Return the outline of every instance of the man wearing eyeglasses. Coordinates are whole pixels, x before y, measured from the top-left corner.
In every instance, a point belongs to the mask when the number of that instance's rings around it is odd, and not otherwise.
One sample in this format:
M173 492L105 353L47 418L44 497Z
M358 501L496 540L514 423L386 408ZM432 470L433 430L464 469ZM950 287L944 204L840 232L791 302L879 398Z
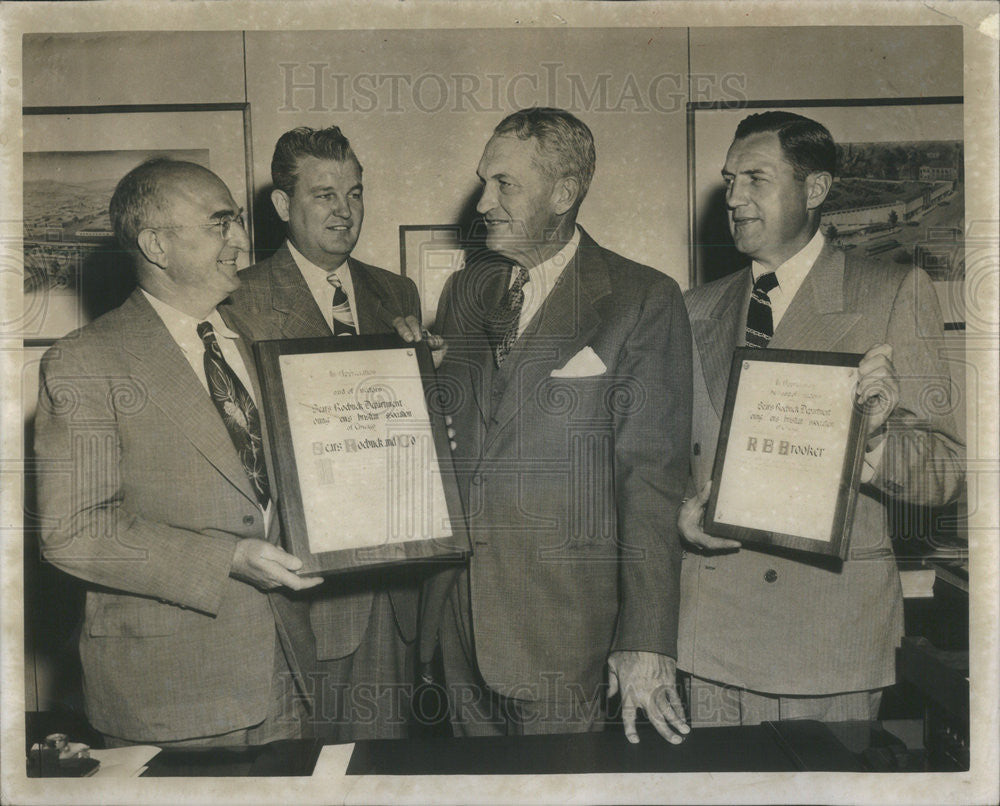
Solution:
M89 583L80 646L87 717L110 746L138 743L178 746L259 744L302 735L304 688L297 679L313 665L315 651L304 606L286 597L282 589L300 590L322 581L294 574L302 562L280 548L261 433L256 379L246 346L222 321L215 306L239 286L238 263L249 246L240 211L221 179L194 163L158 159L141 164L119 182L109 208L116 235L133 262L139 287L120 307L59 341L42 359L36 438L43 555L49 562Z

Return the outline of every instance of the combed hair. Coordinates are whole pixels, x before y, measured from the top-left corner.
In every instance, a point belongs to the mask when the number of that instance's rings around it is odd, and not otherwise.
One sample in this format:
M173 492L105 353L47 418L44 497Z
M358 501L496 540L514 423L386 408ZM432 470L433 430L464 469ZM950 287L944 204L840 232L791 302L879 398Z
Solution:
M577 178L580 184L580 191L576 203L576 207L582 202L588 191L596 167L596 153L592 132L583 122L565 110L553 108L535 107L517 111L500 122L494 130L494 136L512 134L522 140L535 139L538 151L545 158L539 161L539 168L554 180L569 176Z
M169 213L169 204L165 191L167 180L193 170L202 171L208 170L195 163L158 157L144 162L129 172L118 182L109 205L109 214L114 232L122 247L129 250L138 250L137 238L139 233L161 216Z
M826 127L816 121L794 113L779 111L769 111L750 115L743 119L736 129L734 140L742 139L756 134L772 132L777 133L785 159L792 165L795 177L801 181L812 172L826 172L836 176L836 147L832 137Z
M339 161L354 160L361 172L362 167L349 142L338 126L334 125L327 128L317 130L309 127L298 127L283 134L277 141L271 163L271 173L274 186L289 195L293 194L297 177L298 163L301 158L311 156L316 158Z

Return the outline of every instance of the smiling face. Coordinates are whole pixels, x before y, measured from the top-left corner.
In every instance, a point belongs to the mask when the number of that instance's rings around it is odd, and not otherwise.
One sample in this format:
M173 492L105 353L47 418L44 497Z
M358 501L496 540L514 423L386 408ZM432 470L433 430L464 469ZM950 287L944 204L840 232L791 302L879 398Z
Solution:
M239 209L225 184L209 171L192 170L176 176L167 183L163 193L170 219L157 233L162 251L162 267L166 280L180 299L198 300L202 304L213 308L240 285L237 270L241 253L249 251L248 235L240 223L234 223L229 229L228 237L223 238L220 227L202 226L238 215Z
M477 170L483 189L477 208L487 224L487 247L526 267L532 267L554 255L568 238L565 214L574 198L570 196L566 202L566 189L539 168L539 158L534 139L523 140L511 135L499 135L493 137L487 144Z
M815 211L822 202L829 187L829 174L811 174L804 179L796 179L792 165L785 158L778 134L766 132L735 140L729 150L722 173L725 184L730 230L737 249L770 269L775 269L803 248L816 232L819 216Z
M288 224L289 240L310 261L327 270L337 269L347 258L357 243L364 216L363 190L360 165L353 159L342 161L305 156L298 160L294 192L290 195L277 189L272 192L272 201L280 218Z

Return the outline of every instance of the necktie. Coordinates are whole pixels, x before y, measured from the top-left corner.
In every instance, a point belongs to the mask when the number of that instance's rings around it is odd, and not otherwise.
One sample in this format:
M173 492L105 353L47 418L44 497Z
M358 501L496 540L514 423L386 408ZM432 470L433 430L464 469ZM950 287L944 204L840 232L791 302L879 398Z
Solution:
M332 304L333 331L335 336L348 336L357 335L357 328L353 313L339 277L334 272L327 275L327 281L335 288Z
M520 315L524 301L523 287L530 280L527 268L518 267L518 274L504 296L490 313L487 319L487 328L497 367L501 365L511 350L517 338Z
M258 410L247 390L223 356L211 323L203 322L197 326L197 332L205 347L204 364L210 395L224 423L261 506L266 508L270 497L269 486L263 454L262 435Z
M773 322L770 299L768 295L778 284L775 272L769 272L758 277L753 286L747 316L745 341L748 347L765 348L773 335Z

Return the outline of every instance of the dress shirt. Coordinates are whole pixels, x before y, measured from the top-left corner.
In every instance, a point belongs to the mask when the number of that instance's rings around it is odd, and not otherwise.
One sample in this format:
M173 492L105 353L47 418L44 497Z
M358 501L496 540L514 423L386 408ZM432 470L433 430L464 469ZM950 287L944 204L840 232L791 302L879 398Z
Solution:
M205 389L210 394L204 367L205 346L196 329L202 321L206 321L212 325L219 346L225 360L233 370L257 405L262 420L263 415L241 353L236 343L239 336L226 326L216 308L204 319L197 319L175 308L150 294L143 289L143 293L170 333ZM274 509L269 500L266 510L261 508L265 515L265 529L269 529Z
M335 288L328 282L327 277L331 272L315 264L296 249L289 239L286 244L315 301L332 331L333 327L332 305ZM346 295L355 321L356 334L361 335L351 273L347 259L331 273L337 276Z
M767 294L771 304L772 321L775 330L823 248L826 242L819 228L810 241L802 249L779 266L774 272L779 284ZM866 451L860 477L862 484L871 481L881 461L885 444L881 439L876 446ZM751 267L754 281L770 271L754 260Z
M542 305L566 267L574 257L580 241L580 231L575 227L573 235L563 248L552 257L534 267L528 267L529 281L524 287L524 300L518 323L518 338L522 335L526 327ZM516 269L512 271L508 287L512 285L518 273Z

